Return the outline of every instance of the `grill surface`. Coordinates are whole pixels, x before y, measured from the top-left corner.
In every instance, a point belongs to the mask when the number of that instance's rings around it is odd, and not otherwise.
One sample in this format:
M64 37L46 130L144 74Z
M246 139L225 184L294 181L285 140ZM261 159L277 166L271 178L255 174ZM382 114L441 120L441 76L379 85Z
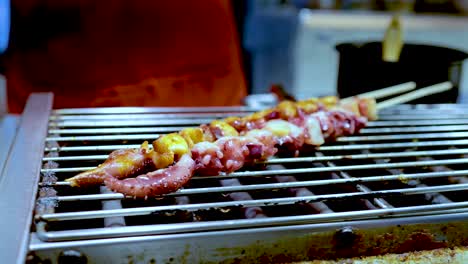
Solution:
M168 234L304 224L324 224L336 222L416 216L441 215L446 218L465 216L468 212L468 201L466 197L468 169L465 165L468 161L468 105L402 105L381 111L379 121L372 122L356 136L340 138L334 143L311 150L296 158L273 158L258 166L230 174L211 177L195 176L184 189L159 199L144 201L128 200L121 194L109 192L105 187L83 190L70 187L64 179L84 170L93 168L103 161L109 152L116 149L138 147L143 140L154 140L159 135L231 115L242 115L259 109L239 108L142 108L70 109L54 110L50 117L34 219L36 223L33 235L44 241L71 241L104 238Z
M467 182L468 140L468 105L402 105L381 111L379 121L372 122L357 135L340 139L335 143L308 150L297 158L275 157L262 164L231 174L211 177L195 176L184 189L161 198L147 201L133 200L111 192L103 186L87 189L72 188L63 180L83 170L94 168L105 160L110 151L120 148L137 147L144 140L153 140L161 134L231 115L242 115L259 110L247 107L233 108L108 108L51 110L52 95L33 95L28 103L14 144L0 179L0 210L6 213L1 232L4 239L13 242L1 249L5 261L23 263L28 250L28 260L49 260L54 263L75 261L76 253L67 250L79 250L95 262L122 262L123 258L133 263L162 262L192 263L206 260L229 263L263 259L265 263L292 260L323 259L404 252L417 250L468 245L467 222L468 217ZM31 216L33 223L29 232Z

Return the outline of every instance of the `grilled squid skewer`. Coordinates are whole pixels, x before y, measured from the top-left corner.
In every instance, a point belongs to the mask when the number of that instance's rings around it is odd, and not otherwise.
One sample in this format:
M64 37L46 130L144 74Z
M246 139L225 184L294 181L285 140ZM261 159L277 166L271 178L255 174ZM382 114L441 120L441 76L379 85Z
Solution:
M305 139L315 135L317 129L322 130L322 141L333 140L336 136L352 134L356 132L365 125L364 119L345 112L331 111L329 112L318 112L295 120L295 124L282 120L271 120L265 123L264 128L251 130L242 136L225 136L223 132L219 132L215 135L213 131L209 138L216 138L214 142L201 141L195 144L189 149L188 144L171 144L172 147L179 145L178 150L184 160L174 157L178 162L173 166L128 179L120 179L110 176L106 177L105 184L109 189L137 198L147 198L166 194L177 190L187 183L194 173L205 175L217 175L221 173L228 173L238 170L246 165L252 164L259 160L264 160L278 152L276 146L281 147L287 146L287 150L296 154L305 143ZM180 135L170 134L157 139L162 142L176 142L183 139ZM168 148L155 144L155 151ZM306 121L310 118L315 118L318 122L312 123Z
M153 150L148 149L147 143L139 149L114 151L106 161L96 169L82 173L68 180L75 186L82 187L104 183L112 190L136 197L151 197L172 192L183 186L190 178L194 172L203 175L216 175L220 173L229 173L260 160L264 160L274 155L278 150L297 155L304 144L317 146L343 135L351 135L359 131L365 125L368 115L372 115L375 107L374 101L357 99L345 104L340 105L335 102L322 103L284 102L274 109L261 112L242 118L230 118L223 120L217 120L197 128L188 128L179 132L162 136L153 142ZM155 169L160 169L131 179L123 179ZM188 165L188 158L194 161L193 167ZM187 157L181 165L178 161L183 157Z

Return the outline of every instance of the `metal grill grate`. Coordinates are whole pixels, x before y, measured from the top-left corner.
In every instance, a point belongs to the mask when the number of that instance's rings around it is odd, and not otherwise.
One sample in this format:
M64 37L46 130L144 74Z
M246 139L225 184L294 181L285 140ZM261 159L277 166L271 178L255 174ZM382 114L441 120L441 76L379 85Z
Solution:
M467 189L468 163L468 105L402 105L381 111L379 121L372 122L356 136L340 138L335 143L322 146L296 158L273 158L259 166L230 174L211 177L195 176L184 189L160 199L145 201L127 199L121 194L110 192L104 187L83 190L72 188L63 180L81 171L93 168L104 160L109 152L116 149L138 147L143 140L153 140L159 135L231 115L242 115L259 109L241 108L118 108L70 109L55 110L50 117L35 213L35 233L42 241L59 241L161 234L166 234L312 223L326 223L370 219L430 215L454 215L468 212Z

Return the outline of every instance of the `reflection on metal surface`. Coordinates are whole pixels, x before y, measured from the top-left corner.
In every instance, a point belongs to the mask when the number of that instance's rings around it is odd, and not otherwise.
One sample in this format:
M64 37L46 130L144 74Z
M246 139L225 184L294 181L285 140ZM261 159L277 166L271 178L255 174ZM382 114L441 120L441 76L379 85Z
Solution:
M98 239L93 240L46 243L38 239L35 233L32 234L30 249L43 259L56 260L62 250L72 248L81 252L97 263L108 261L116 262L126 260L129 256L133 259L137 258L144 263L149 263L152 259L157 263L192 263L201 261L208 263L285 263L309 260L336 260L346 258L381 255L392 253L405 253L410 251L427 250L442 248L451 248L463 245L467 246L468 228L466 221L455 221L447 222L440 217L428 217L392 219L388 220L358 221L350 223L336 223L255 229L228 231L219 231L190 234L151 236L144 236L128 238ZM339 247L341 237L336 233L344 228L352 228L353 232L356 237L348 247ZM158 254L153 254L156 249Z
M29 230L31 223L34 205L33 201L38 188L37 184L39 180L37 176L40 172L40 164L45 143L45 137L47 130L47 121L49 113L52 107L52 94L36 94L30 96L22 117L15 140L2 172L0 188L0 212L6 212L2 217L1 234L3 241L9 241L9 246L0 248L2 259L5 263L25 263L25 254L28 248Z

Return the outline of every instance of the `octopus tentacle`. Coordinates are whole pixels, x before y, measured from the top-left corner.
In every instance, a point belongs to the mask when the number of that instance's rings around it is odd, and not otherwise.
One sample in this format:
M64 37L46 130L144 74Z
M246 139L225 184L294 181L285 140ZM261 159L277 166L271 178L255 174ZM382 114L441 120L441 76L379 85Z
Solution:
M152 159L152 152L148 150L147 142L145 142L140 149L122 149L114 151L110 154L107 160L96 168L79 174L71 178L67 179L71 186L84 187L99 185L103 183L106 177L111 176L120 179L126 178L146 171L155 169Z
M177 163L167 168L158 170L141 175L134 178L120 179L110 176L106 177L104 182L107 187L113 191L137 198L144 198L153 197L176 191L186 184L192 177L195 166L194 160L187 154L184 154Z

